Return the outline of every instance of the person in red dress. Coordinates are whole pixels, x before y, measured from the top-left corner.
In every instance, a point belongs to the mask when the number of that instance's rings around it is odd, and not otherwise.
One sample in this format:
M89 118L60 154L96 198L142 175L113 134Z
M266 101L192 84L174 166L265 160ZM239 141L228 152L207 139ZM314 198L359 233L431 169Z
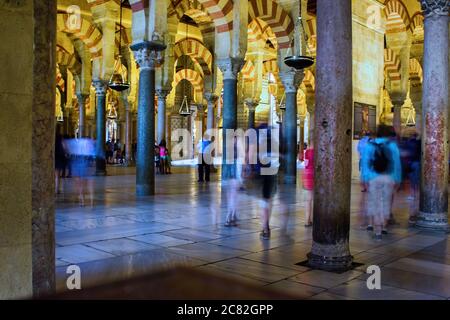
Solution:
M314 186L314 152L312 140L310 144L304 153L304 159L305 167L302 178L303 186L305 193L306 197L305 218L305 227L311 227L312 225L313 200Z

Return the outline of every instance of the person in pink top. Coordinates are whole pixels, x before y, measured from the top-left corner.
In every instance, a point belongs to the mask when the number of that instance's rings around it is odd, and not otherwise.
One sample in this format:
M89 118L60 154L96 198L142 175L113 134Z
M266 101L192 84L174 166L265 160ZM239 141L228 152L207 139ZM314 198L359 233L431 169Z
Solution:
M159 173L161 174L165 174L166 172L166 170L165 169L167 164L166 163L167 159L166 150L167 149L165 140L164 139L160 142L159 146L160 164L159 169Z
M311 227L312 225L313 200L314 186L314 152L312 138L311 143L305 151L304 154L304 159L305 167L302 178L303 186L306 196L305 219L305 227Z

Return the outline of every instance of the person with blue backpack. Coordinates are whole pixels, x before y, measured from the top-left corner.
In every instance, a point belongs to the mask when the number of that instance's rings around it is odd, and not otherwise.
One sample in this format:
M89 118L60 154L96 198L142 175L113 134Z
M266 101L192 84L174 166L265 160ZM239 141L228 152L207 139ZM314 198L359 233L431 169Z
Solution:
M382 234L387 234L387 223L390 216L393 198L393 194L397 187L401 183L402 175L402 168L400 158L400 152L397 144L393 138L393 128L385 125L379 125L377 132L377 137L368 143L364 149L361 160L362 174L362 180L368 184L367 211L367 216L370 222L367 230L371 231L375 230L375 240L382 240Z

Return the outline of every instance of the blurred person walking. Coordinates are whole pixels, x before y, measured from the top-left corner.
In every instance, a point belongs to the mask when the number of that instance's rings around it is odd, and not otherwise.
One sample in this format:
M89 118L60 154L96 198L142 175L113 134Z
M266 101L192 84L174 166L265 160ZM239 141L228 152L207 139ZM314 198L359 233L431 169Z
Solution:
M367 214L371 222L367 228L369 231L374 230L375 234L374 238L377 240L382 240L382 234L387 234L387 223L390 216L393 198L393 194L396 188L401 182L402 172L399 149L392 137L392 128L382 125L377 129L377 138L367 144L364 150L362 161L363 180L368 182L368 191Z
M55 193L60 195L61 191L61 177L65 175L65 171L67 160L68 162L66 149L64 145L64 140L62 136L57 128L55 139Z

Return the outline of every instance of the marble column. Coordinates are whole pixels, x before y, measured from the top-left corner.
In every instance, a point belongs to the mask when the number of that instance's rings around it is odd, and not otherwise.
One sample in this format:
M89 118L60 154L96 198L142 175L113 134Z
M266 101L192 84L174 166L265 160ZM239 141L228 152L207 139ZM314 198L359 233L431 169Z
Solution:
M214 128L215 106L217 99L218 101L218 96L213 93L205 93L205 98L207 101L207 130L215 129Z
M287 72L280 72L280 77L285 89L285 105L286 107L283 119L283 143L284 151L282 155L283 169L284 170L283 179L284 183L289 184L296 184L297 172L297 92L305 74L299 71L289 71Z
M351 0L334 0L331 7L328 0L317 0L317 28L316 97L314 148L315 152L315 177L314 200L313 223L313 241L311 251L308 255L310 265L315 268L331 271L347 270L351 267L352 259L349 248L350 206L352 143L352 17Z
M170 92L171 88L159 88L157 89L156 90L156 94L158 98L158 107L157 128L157 138L156 142L159 144L163 139L166 140L166 102L167 96Z
M139 66L139 86L137 124L137 139L136 172L136 195L143 196L154 195L155 191L155 176L154 155L155 133L155 105L154 101L155 93L155 65L158 53L151 48L150 42L142 42L137 44L132 45L131 48L134 52L135 58Z
M106 100L107 82L103 80L94 80L93 83L96 93L97 104L96 117L96 176L102 176L106 175L106 160L105 156L106 123Z
M79 116L78 123L79 123L78 128L78 135L80 138L86 136L86 121L85 117L86 113L86 99L90 96L87 94L77 94L79 112Z
M223 155L222 172L222 181L228 180L231 177L233 168L232 159L227 160L226 135L227 129L237 130L237 76L241 69L244 63L244 59L240 58L228 58L226 59L220 59L217 61L217 65L222 72L223 76L223 107L222 116L223 114L222 127L223 131L222 138L222 151ZM230 153L229 158L231 155L231 151Z
M257 99L249 98L245 100L245 105L247 106L248 110L248 128L255 128L255 112L257 105L258 107L259 102Z
M447 129L448 123L448 56L449 52L448 43L449 30L448 24L449 0L421 0L422 7L424 14L424 33L423 82L423 97L422 166L420 193L420 205L419 214L416 226L423 228L437 230L448 230L448 133Z

